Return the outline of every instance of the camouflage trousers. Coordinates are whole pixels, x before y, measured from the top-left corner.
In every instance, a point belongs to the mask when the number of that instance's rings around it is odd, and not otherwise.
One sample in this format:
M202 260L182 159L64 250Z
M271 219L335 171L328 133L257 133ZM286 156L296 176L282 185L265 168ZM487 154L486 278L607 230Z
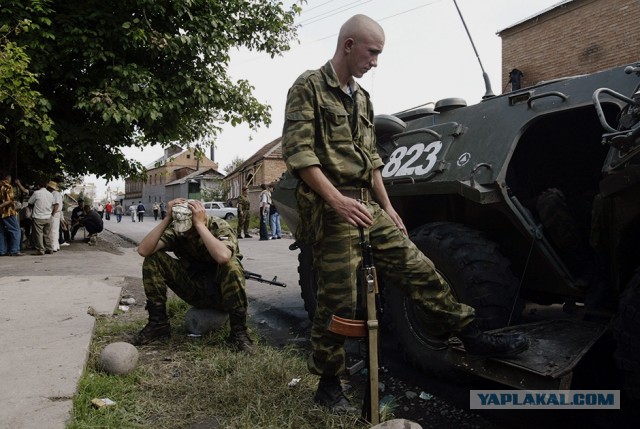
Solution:
M249 224L250 218L248 210L244 210L242 211L238 211L238 215L237 234L238 237L242 236L242 234L246 235L248 234Z
M357 279L362 258L359 242L359 230L340 218L332 208L323 208L323 239L313 246L314 266L318 276L317 306L311 332L312 352L308 362L310 372L323 376L340 375L345 369L345 356L344 347L345 337L328 331L327 327L332 314L345 318L354 318L357 302ZM442 335L458 332L474 319L474 309L457 301L450 289L435 270L433 264L395 225L388 215L375 203L366 203L374 219L373 226L364 231L372 248L378 279L384 281L387 287L397 287L421 308L433 334Z
M244 271L238 259L234 257L226 265L219 265L213 264L205 270L192 267L186 268L184 263L161 250L144 259L143 266L143 284L147 299L153 302L167 302L167 287L173 291L187 303L197 308L211 308L230 313L246 312L247 306Z

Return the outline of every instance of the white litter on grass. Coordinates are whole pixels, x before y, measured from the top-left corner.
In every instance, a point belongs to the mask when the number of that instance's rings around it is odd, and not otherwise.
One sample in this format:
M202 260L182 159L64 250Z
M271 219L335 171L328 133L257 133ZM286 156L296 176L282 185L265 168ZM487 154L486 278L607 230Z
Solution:
M94 407L99 409L116 405L116 402L113 401L108 398L95 398L91 401Z
M288 387L291 388L292 388L298 385L301 380L301 378L294 378L288 383Z
M129 306L124 305L120 305L119 307L118 305L118 309L124 312L129 311Z

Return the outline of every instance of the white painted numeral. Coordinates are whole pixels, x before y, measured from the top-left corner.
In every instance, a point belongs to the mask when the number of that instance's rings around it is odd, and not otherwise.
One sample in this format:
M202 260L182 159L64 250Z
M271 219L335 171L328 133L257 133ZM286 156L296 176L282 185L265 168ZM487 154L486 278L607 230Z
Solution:
M392 152L387 163L382 170L383 177L420 175L424 175L430 172L436 164L438 154L442 148L442 141L435 141L425 146L424 143L417 143L408 148L404 146L399 147ZM414 165L422 159L422 163ZM423 153L427 156L422 157Z

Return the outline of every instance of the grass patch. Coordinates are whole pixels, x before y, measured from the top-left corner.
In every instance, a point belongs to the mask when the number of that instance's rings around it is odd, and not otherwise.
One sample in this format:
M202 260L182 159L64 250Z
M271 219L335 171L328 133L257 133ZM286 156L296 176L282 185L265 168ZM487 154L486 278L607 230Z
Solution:
M171 340L138 348L140 356L137 368L127 376L111 376L99 370L99 354L106 344L118 341L126 341L127 337L141 329L146 322L146 313L141 313L139 320L130 320L124 323L117 316L99 316L87 366L73 401L73 417L66 429L95 428L211 429L218 428L322 429L339 428L357 429L370 427L358 421L358 416L336 416L315 405L312 399L317 383L317 378L308 374L305 353L292 347L277 349L257 341L255 355L249 356L234 352L225 342L228 331L214 333L197 339L186 337L183 322L188 305L179 299L171 299L167 305L173 327ZM91 399L105 397L117 402L115 406L99 409L92 408ZM300 383L291 389L287 384L294 378L301 378Z

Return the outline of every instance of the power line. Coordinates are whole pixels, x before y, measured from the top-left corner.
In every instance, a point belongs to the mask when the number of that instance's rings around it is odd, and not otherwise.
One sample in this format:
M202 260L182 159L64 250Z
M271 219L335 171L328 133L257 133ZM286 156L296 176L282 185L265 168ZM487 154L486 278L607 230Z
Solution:
M444 0L434 0L430 2L413 8L412 8L390 15L375 20L379 22L382 21L412 12L419 9L420 9L440 2ZM308 43L314 43L325 40L329 38L332 38L338 35L338 33L333 33L333 34L326 36L320 38ZM373 0L368 0L371 1Z
M312 24L323 20L336 15L343 12L373 1L374 0L367 0L362 3L362 0L355 0L355 1L339 7L333 9L323 13L315 17L310 18L306 20L301 21L299 24L303 26Z

